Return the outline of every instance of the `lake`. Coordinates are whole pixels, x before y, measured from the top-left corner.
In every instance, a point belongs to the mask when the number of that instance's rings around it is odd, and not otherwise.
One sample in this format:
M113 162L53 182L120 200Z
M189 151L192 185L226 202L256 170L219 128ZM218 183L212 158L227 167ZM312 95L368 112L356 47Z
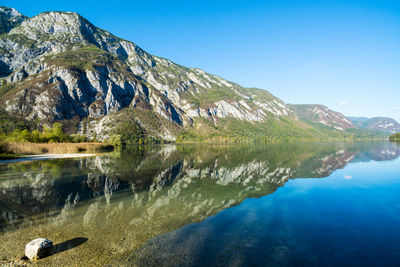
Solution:
M54 254L38 261L37 265L188 266L400 266L400 144L384 142L371 143L305 143L233 145L183 145L133 146L94 157L0 164L0 259L4 263L23 256L25 244L38 237L44 237L53 241L56 247Z

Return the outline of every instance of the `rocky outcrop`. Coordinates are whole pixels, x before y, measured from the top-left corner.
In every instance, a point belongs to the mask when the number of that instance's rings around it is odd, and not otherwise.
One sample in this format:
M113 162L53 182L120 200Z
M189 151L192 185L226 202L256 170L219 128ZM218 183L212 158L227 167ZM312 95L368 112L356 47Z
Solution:
M111 66L105 66L92 70L76 70L60 67L50 67L46 73L41 73L36 77L20 84L27 87L6 100L5 99L6 111L18 113L20 112L30 119L38 118L43 120L52 117L57 120L70 119L76 116L83 117L98 117L103 116L129 106L142 99L146 99L147 87L137 79L129 79L119 76L115 68Z

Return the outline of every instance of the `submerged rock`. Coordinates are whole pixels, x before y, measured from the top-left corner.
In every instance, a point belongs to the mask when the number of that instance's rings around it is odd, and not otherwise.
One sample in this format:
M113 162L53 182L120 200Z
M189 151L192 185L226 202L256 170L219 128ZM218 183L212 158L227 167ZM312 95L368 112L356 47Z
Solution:
M28 243L25 248L25 254L30 260L35 259L42 258L51 254L51 251L53 246L53 242L47 239L43 238L37 238Z

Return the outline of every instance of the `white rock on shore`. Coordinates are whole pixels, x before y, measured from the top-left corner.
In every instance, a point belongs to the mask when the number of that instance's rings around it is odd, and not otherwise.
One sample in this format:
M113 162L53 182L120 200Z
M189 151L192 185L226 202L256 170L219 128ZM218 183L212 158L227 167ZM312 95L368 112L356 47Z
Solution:
M25 254L30 260L42 258L51 254L51 251L53 246L53 242L47 239L43 238L37 238L28 243L25 248Z

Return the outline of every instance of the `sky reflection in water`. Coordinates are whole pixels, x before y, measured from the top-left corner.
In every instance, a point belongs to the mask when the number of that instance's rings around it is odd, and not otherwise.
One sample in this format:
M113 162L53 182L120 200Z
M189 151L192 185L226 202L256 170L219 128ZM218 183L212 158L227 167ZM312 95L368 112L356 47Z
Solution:
M400 158L389 161L360 161L348 165L343 169L337 170L326 179L300 179L290 180L273 194L258 198L246 199L238 206L224 210L200 223L189 225L168 234L154 238L147 243L138 251L129 257L135 263L152 265L163 264L202 266L218 265L225 266L399 266L400 259Z

